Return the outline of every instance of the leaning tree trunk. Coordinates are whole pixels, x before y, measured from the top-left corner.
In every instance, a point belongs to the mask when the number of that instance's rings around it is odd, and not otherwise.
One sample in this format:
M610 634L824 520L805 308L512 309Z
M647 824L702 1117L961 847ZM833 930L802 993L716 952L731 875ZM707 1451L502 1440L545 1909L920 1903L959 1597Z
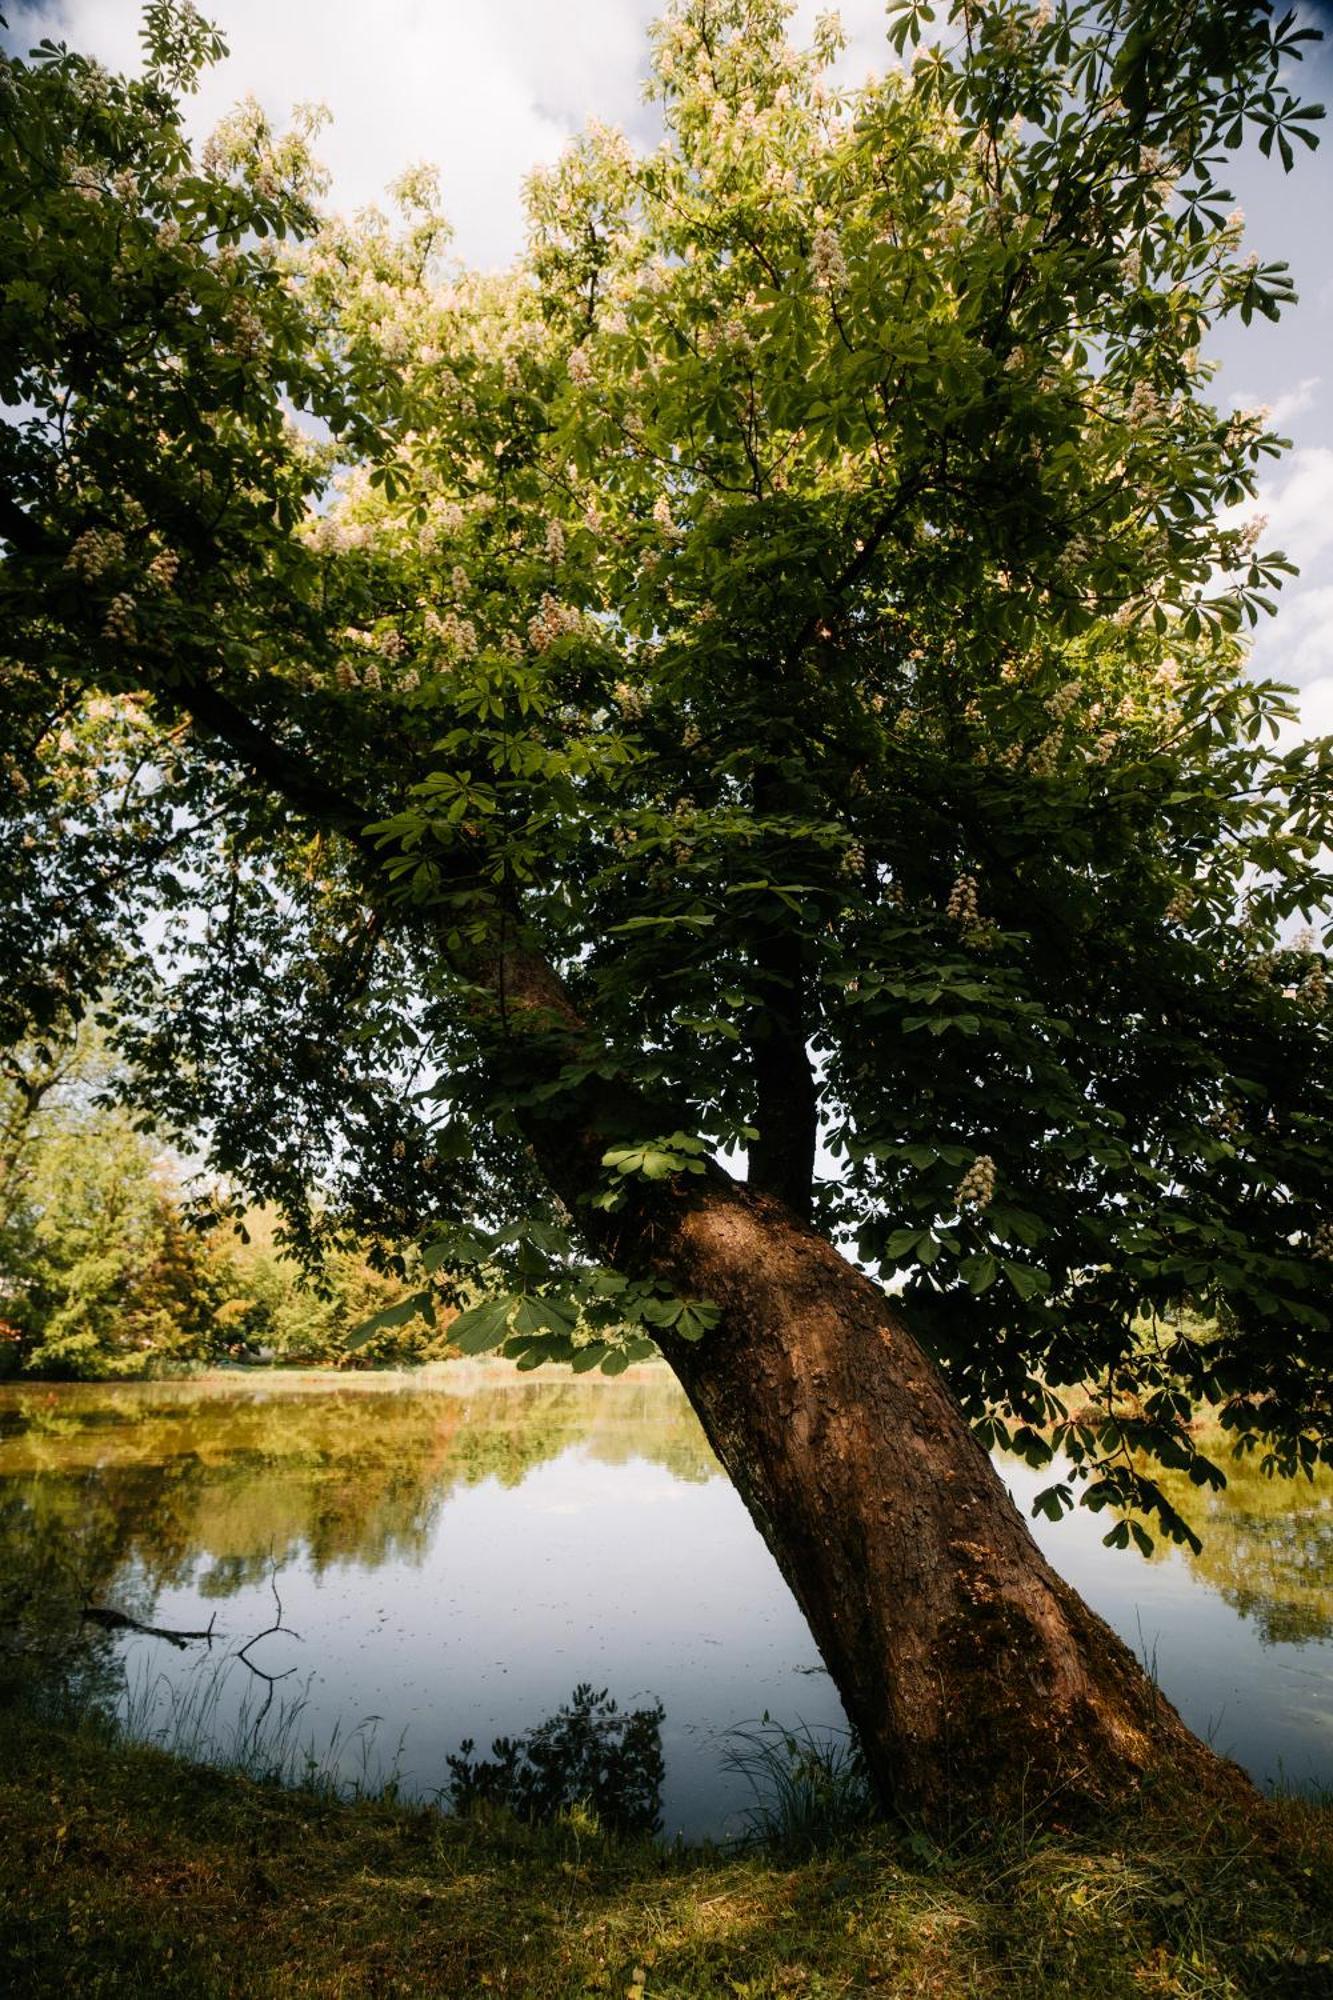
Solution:
M1050 1820L1117 1798L1157 1767L1219 1795L1247 1782L1189 1732L1126 1647L1046 1562L939 1372L920 1349L883 1293L777 1202L723 1182L660 1207L652 1223L651 1263L676 1284L723 1307L723 1323L696 1345L669 1340L669 1357L716 1453L745 1500L795 1594L858 1734L883 1801L954 1829L1022 1810Z
M861 1741L884 1802L954 1826L1024 1808L1049 1818L1115 1798L1158 1765L1215 1794L1246 1782L1189 1733L1126 1648L1045 1562L944 1382L883 1294L774 1196L746 1191L717 1171L680 1189L647 1190L614 1217L585 1205L603 1186L602 1154L613 1138L673 1129L679 1111L653 1105L597 1068L605 1054L553 967L502 923L498 940L478 951L444 937L445 958L467 979L487 1057L550 1184L589 1223L605 1254L631 1272L649 1269L722 1308L722 1322L695 1347L667 1336L662 1343L720 1460L736 1484L796 1596ZM307 819L345 831L374 877L384 859L364 827L374 815L334 793L298 750L277 741L208 684L186 693L196 723Z
M651 1270L682 1292L721 1307L721 1322L697 1343L658 1336L715 1452L737 1487L798 1601L862 1745L884 1804L952 1829L1021 1812L1051 1820L1114 1801L1158 1768L1214 1795L1245 1792L1248 1781L1192 1735L1128 1649L1046 1562L942 1376L883 1292L773 1195L750 1191L720 1171L644 1186L611 1215L586 1205L603 1184L602 1153L616 1135L671 1129L669 1111L592 1077L555 1095L527 1092L519 1117L540 1167L611 1260L630 1272ZM564 1035L585 1032L565 990L542 962L515 952L503 978L512 1013L548 1026L527 1051L548 1066Z

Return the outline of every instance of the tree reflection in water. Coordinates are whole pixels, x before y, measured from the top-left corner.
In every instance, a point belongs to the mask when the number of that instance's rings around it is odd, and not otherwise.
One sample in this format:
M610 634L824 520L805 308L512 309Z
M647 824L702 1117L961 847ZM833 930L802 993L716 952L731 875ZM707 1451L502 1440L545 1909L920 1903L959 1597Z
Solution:
M1235 1460L1225 1439L1218 1438L1209 1452L1227 1473L1227 1488L1216 1493L1193 1486L1185 1474L1154 1467L1151 1474L1202 1540L1202 1552L1187 1557L1193 1573L1257 1628L1266 1644L1324 1641L1333 1637L1333 1480L1326 1472L1313 1479L1273 1479L1264 1474L1258 1454Z
M442 1507L457 1489L491 1479L513 1488L535 1467L575 1445L607 1465L642 1457L693 1483L717 1475L716 1463L676 1385L663 1370L641 1370L617 1381L539 1380L460 1366L428 1377L226 1377L172 1383L0 1388L0 1660L18 1655L61 1683L112 1685L114 1648L80 1619L85 1602L110 1603L146 1621L161 1590L193 1583L205 1597L227 1599L299 1558L318 1576L335 1564L422 1560Z

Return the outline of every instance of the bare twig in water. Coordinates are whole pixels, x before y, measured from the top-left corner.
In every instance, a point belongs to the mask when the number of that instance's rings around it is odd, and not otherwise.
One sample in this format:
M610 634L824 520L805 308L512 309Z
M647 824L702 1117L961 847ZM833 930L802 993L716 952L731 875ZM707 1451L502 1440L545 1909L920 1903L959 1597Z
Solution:
M250 1649L265 1637L281 1634L300 1641L301 1635L282 1623L282 1606L275 1574L269 1577L277 1614L273 1623L251 1637L237 1652L236 1656L252 1674L267 1684L268 1692L264 1702L255 1719L256 1728L271 1708L275 1686L296 1672L296 1666L291 1667L276 1675L270 1674L255 1664L249 1657Z
M80 1611L81 1619L110 1631L129 1631L140 1635L161 1638L181 1650L193 1642L204 1642L210 1649L215 1638L216 1612L206 1629L190 1631L178 1628L168 1628L151 1625L115 1608L85 1604Z

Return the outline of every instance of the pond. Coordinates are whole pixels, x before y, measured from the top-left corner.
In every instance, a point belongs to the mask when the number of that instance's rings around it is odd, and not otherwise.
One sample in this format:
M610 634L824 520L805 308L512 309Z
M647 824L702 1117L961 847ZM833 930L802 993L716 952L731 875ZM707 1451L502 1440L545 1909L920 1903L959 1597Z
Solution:
M534 1726L588 1681L627 1708L663 1703L664 1831L692 1838L735 1831L747 1797L744 1778L723 1766L728 1731L764 1717L821 1730L844 1727L841 1709L795 1604L669 1375L649 1366L614 1380L523 1377L494 1364L452 1364L414 1376L240 1375L174 1384L0 1387L0 1625L130 1719L131 1728L188 1749L225 1755L273 1693L263 1730L348 1784L396 1770L404 1793L427 1797L445 1783L448 1753ZM1086 1515L1035 1529L1053 1561L1154 1668L1188 1721L1264 1781L1333 1785L1333 1484L1274 1484L1247 1461L1222 1496L1187 1496L1204 1554L1159 1550L1150 1561L1101 1546L1106 1523ZM169 1629L214 1629L214 1644L183 1646L85 1619L87 1605ZM1050 1477L1007 1462L1001 1468L1023 1506ZM250 1672L235 1650L277 1623L248 1653Z

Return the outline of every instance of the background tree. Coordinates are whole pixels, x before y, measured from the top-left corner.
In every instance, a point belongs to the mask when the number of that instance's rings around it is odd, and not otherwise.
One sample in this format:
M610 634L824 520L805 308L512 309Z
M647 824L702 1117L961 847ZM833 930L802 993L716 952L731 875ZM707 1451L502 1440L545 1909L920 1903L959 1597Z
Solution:
M86 1029L65 1041L24 1042L0 1054L0 1373L79 1379L138 1376L222 1361L395 1364L438 1358L449 1351L447 1319L427 1329L413 1309L397 1310L412 1292L403 1278L385 1271L383 1246L336 1247L325 1257L315 1286L284 1246L278 1218L262 1211L247 1210L234 1225L203 1233L197 1225L202 1196L190 1197L187 1165L156 1148L114 1093L132 1091L132 1080L118 1076L99 1035ZM388 1322L369 1339L357 1331L375 1313Z
M886 1794L921 1805L1101 1795L1166 1757L1211 1783L1215 1764L1153 1697L1134 1661L1041 1560L967 1424L1072 1467L1039 1504L1134 1505L1186 1531L1135 1449L1214 1482L1188 1421L1209 1400L1240 1440L1303 1464L1329 1451L1329 1064L1322 954L1286 926L1325 907L1329 745L1276 752L1283 691L1247 680L1240 635L1286 567L1231 520L1275 443L1259 419L1212 409L1200 344L1219 315L1279 311L1288 278L1241 255L1219 173L1247 130L1287 165L1310 126L1285 81L1303 35L1266 8L1176 1L951 9L946 37L918 47L924 14L898 10L889 39L911 62L849 94L828 83L836 27L793 49L777 0L691 0L657 29L653 77L665 137L646 157L595 128L530 189L530 252L503 276L451 269L428 175L400 184L401 220L320 221L307 130L281 138L249 107L193 161L174 100L217 45L191 8L149 7L146 75L126 82L54 48L6 69L3 353L0 521L13 739L35 762L96 694L156 746L139 766L72 738L78 812L52 779L11 805L10 943L25 1015L67 1009L118 960L120 1043L164 1127L201 1131L215 1165L287 1212L311 1254L343 1223L427 1234L426 1265L489 1265L503 1288L450 1329L463 1346L616 1369L656 1339L793 1584ZM131 946L145 911L190 908L152 952ZM893 1301L834 1246L902 1288Z
M159 1157L125 1110L98 1101L109 1071L96 1039L86 1035L61 1042L27 1043L6 1052L0 1077L0 1338L0 1369L78 1377L135 1375L157 1365L204 1359L212 1349L213 1313L222 1291L223 1268L183 1222L167 1162Z

